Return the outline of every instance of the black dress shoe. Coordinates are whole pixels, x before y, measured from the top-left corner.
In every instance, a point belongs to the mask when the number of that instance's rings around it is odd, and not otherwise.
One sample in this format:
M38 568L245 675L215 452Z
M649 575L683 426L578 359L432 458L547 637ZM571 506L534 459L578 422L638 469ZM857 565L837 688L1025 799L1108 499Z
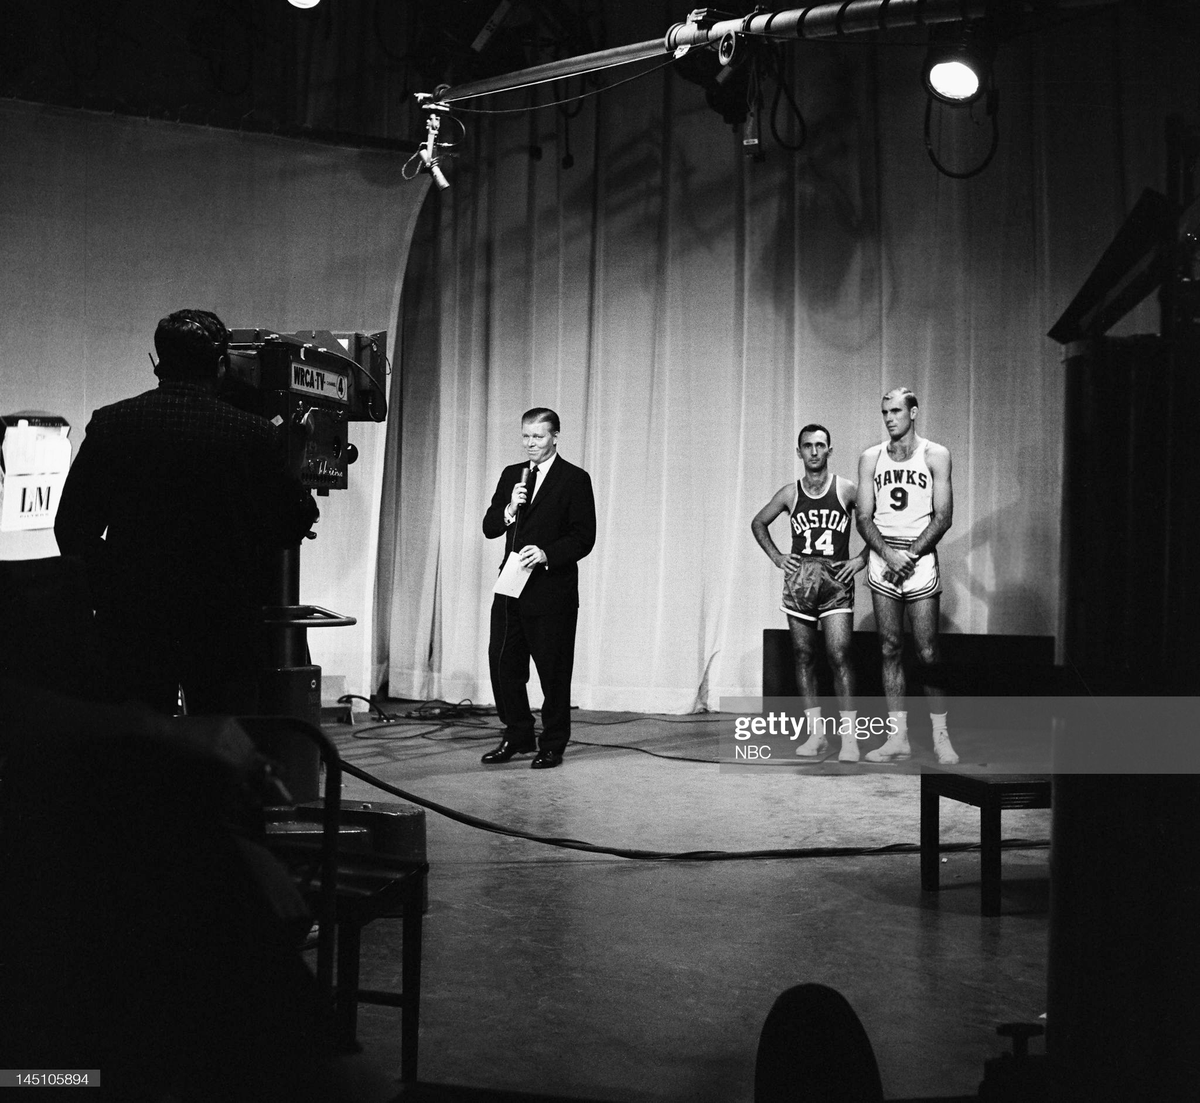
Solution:
M556 767L562 764L563 758L562 752L542 749L538 751L531 764L531 769L546 769Z
M529 753L537 749L535 744L519 745L504 738L494 750L485 754L481 758L481 762L485 764L497 764L506 762L519 754Z

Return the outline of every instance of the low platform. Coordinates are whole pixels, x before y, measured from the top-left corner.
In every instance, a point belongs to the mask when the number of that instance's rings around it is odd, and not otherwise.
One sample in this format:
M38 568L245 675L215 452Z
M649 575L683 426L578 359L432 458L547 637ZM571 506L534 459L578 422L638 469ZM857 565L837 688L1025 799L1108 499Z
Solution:
M961 772L933 770L922 773L920 788L920 856L921 884L924 891L937 892L939 887L940 833L940 798L944 797L980 808L981 876L981 915L998 916L1001 910L1001 811L1011 809L1045 809L1051 807L1051 779L1046 775L1023 774L969 774Z

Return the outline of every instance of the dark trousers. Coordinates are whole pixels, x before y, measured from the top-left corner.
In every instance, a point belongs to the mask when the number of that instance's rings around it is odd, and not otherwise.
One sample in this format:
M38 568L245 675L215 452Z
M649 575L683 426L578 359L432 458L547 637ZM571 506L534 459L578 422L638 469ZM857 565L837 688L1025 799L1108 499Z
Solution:
M578 608L538 615L522 614L518 599L495 595L491 613L489 660L492 685L499 717L507 730L509 739L519 744L532 744L534 740L534 720L529 706L527 690L531 659L536 667L544 696L542 711L542 732L538 744L541 749L562 753L570 737L571 682Z

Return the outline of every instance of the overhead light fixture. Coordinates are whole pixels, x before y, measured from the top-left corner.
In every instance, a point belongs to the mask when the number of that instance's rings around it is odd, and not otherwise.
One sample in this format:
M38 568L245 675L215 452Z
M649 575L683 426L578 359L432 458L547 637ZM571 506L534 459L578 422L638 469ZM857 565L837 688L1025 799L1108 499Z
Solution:
M983 85L976 70L969 62L956 58L951 58L937 61L931 65L926 76L927 85L934 95L945 102L956 103L968 103L978 97Z
M317 6L320 0L288 0L290 5L299 9L305 10L313 8Z
M956 179L968 179L981 173L991 162L998 148L999 138L999 92L994 79L993 66L999 35L996 27L983 21L946 25L933 28L923 70L924 82L928 93L924 118L924 139L929 158L941 174ZM959 171L946 167L935 150L931 130L932 109L935 101L953 107L971 105L983 98L985 113L991 124L991 142L986 155L972 168Z
M952 105L966 105L972 103L987 91L992 81L992 66L995 53L995 41L980 24L964 24L948 34L940 33L930 44L923 68L923 77L928 92L941 102Z

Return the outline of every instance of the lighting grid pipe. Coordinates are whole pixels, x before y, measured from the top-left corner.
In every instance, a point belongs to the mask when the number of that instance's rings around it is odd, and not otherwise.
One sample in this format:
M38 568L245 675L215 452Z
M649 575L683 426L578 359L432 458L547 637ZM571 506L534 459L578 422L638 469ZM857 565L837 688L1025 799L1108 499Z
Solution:
M876 32L896 28L958 22L983 18L993 8L996 0L845 0L712 22L704 18L706 9L695 10L688 22L673 25L664 37L554 61L522 70L428 93L417 94L423 104L446 104L595 72L676 51L680 48L716 44L727 35L745 35L783 39L835 38L857 33ZM1010 15L1015 8L1032 15L1044 15L1067 9L1108 6L1117 0L1015 0L1005 8Z

